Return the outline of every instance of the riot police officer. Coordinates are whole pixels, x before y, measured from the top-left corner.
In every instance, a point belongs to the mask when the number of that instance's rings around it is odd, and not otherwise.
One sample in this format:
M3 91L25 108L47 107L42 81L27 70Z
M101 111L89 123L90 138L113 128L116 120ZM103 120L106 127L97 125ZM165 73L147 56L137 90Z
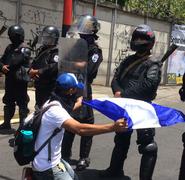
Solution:
M96 33L100 30L100 25L98 21L94 16L88 15L83 15L72 25L71 29L71 32L69 29L69 34L77 34L88 43L88 54L87 75L87 81L86 85L87 93L87 97L84 97L85 99L90 100L92 99L92 90L91 85L94 79L96 78L99 66L103 59L102 52L102 51L98 45L97 45L96 41L98 37ZM92 136L83 136L82 138L81 136L80 149L80 158L77 164L76 170L83 170L87 167L89 166L90 161L89 157L90 151L92 144ZM79 113L75 113L71 115L80 122L83 123L93 124L94 122L94 116L93 111L91 108L84 105L78 112L81 112ZM73 133L66 131L64 137L62 145L62 157L67 160L69 160L71 156L71 151L72 145L75 135Z
M178 180L184 180L185 178L185 131L182 135L183 149L182 155L181 157L181 161L179 175ZM179 88L179 93L181 101L183 101L184 103L185 99L185 72L183 75L183 83L180 89Z
M27 115L29 111L28 106L29 98L27 92L27 86L29 79L27 75L27 71L29 67L29 62L31 54L31 52L27 46L23 43L24 41L24 29L19 25L13 25L9 28L8 33L8 35L11 42L7 47L1 59L0 60L0 69L5 75L5 94L3 98L3 103L5 104L4 109L4 123L0 125L0 129L11 129L11 126L10 122L15 113L15 109L16 103L19 107L19 110L20 126L23 121L23 120Z
M35 93L36 108L40 108L43 104L49 97L55 85L55 81L58 73L58 58L59 60L58 53L58 49L57 47L58 41L60 34L58 29L54 26L47 26L45 27L44 27L41 33L39 38L42 45L40 46L38 54L34 59L32 63L31 67L29 71L29 74L32 79L34 79Z
M136 53L125 58L116 70L114 77L111 84L112 89L115 97L134 98L132 99L142 100L147 102L151 102L156 96L156 92L161 79L160 63L153 60L152 59L150 50L152 49L155 41L155 37L154 33L148 25L139 25L133 32L130 45L132 50L137 52ZM151 180L153 173L157 157L157 145L154 139L155 133L155 129L138 129L137 132L137 136L138 152L142 155L140 167L140 180ZM116 133L114 140L115 144L112 154L111 160L109 168L103 171L100 171L100 177L115 177L124 176L123 166L129 149L132 131L121 133Z

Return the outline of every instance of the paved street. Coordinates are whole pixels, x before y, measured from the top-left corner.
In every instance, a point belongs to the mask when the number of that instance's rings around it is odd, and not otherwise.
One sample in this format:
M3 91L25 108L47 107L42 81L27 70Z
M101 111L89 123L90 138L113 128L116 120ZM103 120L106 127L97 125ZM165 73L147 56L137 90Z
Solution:
M181 136L185 128L185 124L180 124L167 128L161 128L156 130L156 140L158 144L158 158L154 174L153 180L177 180L179 169L180 161L182 150ZM99 169L100 170L108 167L113 146L113 141L114 133L95 136L94 139L92 149L90 157L91 157L91 163L89 169L79 174L82 180L99 180L97 173ZM14 135L1 132L0 137L0 180L20 180L22 167L18 166L15 161L13 155L13 149L8 145ZM158 91L158 95L155 101L155 103L172 107L179 109L185 112L184 104L179 100L178 92L179 86L161 86ZM133 180L138 180L140 157L140 155L138 154L136 142L136 134L134 131L132 138L130 150L124 167L125 173L127 175ZM112 92L109 88L101 86L93 86L93 97L95 98L99 97L112 96ZM73 158L78 160L79 148L79 142L80 138L76 137L73 149ZM111 121L97 112L95 114L97 124ZM30 109L33 110L34 104L34 91L30 89L29 94L31 98L31 102L29 105ZM2 108L3 106L1 102L0 110L0 114L2 114ZM111 180L125 180L120 178L113 179ZM2 98L3 91L0 91L0 95ZM14 128L16 128L18 124L14 124Z

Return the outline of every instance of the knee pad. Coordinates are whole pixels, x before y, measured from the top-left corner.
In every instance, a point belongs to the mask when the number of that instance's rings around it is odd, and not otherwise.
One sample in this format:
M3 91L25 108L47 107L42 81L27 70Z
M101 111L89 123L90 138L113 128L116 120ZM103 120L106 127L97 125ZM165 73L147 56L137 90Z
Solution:
M137 130L137 141L136 141L138 145L139 145L146 144L144 145L149 144L154 141L155 131L155 129L151 128L149 129L141 129Z
M140 144L142 145L139 145L138 149L140 154L150 153L151 154L157 153L158 147L157 148L157 143L155 142L151 142L151 143L144 145Z

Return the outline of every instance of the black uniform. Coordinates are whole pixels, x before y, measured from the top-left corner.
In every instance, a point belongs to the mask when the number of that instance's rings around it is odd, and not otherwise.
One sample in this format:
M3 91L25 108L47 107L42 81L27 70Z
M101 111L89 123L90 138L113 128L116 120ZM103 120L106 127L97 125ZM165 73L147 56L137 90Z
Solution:
M185 131L182 135L183 149L182 157L181 158L181 162L179 176L179 180L184 180L185 178ZM185 99L185 74L184 72L183 79L183 83L181 89L180 87L179 93L181 101L183 101L184 103Z
M121 91L121 96L125 98L131 98L145 101L150 102L155 98L157 89L161 79L160 64L156 62L151 61L148 56L143 57L139 57L136 55L132 55L125 59L120 65L117 69L111 84L113 92ZM137 131L137 141L139 153L143 155L141 160L140 173L140 179L147 180L151 179L157 156L157 145L154 140L155 130L153 129L141 129ZM110 166L108 169L112 174L121 174L124 162L127 156L127 154L130 144L130 140L132 131L121 133L117 133L114 140L115 144L114 151L113 149L112 156ZM139 62L134 65L129 66L135 62ZM127 74L124 72L128 70Z
M4 65L9 65L8 70L9 68L9 72L5 74L5 94L3 98L3 103L5 104L4 109L4 123L8 126L10 127L10 121L13 116L14 116L16 103L19 107L19 114L20 122L21 124L23 120L27 115L29 111L27 106L29 101L29 97L27 93L27 87L28 81L23 81L19 79L17 74L19 73L21 66L25 70L24 68L29 68L29 62L30 54L25 53L26 51L25 52L26 47L24 47L23 43L18 46L14 44L9 44L11 45L8 45L1 59L0 60L0 66L1 72ZM23 75L27 76L27 73Z
M51 47L44 46L39 52L38 54L33 61L31 67L33 69L38 69L39 73L39 77L35 79L34 83L35 89L35 94L36 106L38 106L40 108L49 97L54 87L58 72L58 49L55 47L57 46Z
M102 52L102 51L98 46L98 45L94 43L89 46L88 52L88 56L87 75L87 95L86 99L89 100L93 99L92 98L92 90L91 85L93 81L96 77L98 70L99 66L103 59ZM94 116L92 108L84 105L75 113L71 115L74 117L74 118L82 123L94 124ZM72 144L75 136L76 135L70 132L66 131L65 132L65 133L62 145L62 157L65 159L69 159L71 156L71 152ZM82 138L81 136L80 149L80 159L85 159L89 157L89 155L92 143L92 136L83 136Z
M87 91L87 97L84 97L84 99L91 100L92 98L92 92L91 85L93 81L97 74L99 66L103 59L101 50L95 42L98 38L99 37L95 34L99 31L100 27L100 24L96 18L96 17L87 14L85 15L81 15L77 21L75 21L71 27L68 32L70 37L74 35L79 34L80 38L84 39L87 42L88 46L88 55L87 76L87 87L85 88ZM84 136L86 137L81 137L80 150L80 158L77 164L76 169L77 171L83 170L87 167L88 167L90 162L89 155L92 143L92 136ZM78 111L71 115L73 116L73 117L82 123L86 123L93 124L94 122L94 117L93 110L89 107L83 105ZM70 158L72 145L74 138L74 134L67 132L66 132L64 136L64 137L62 145L62 157L67 160Z
M132 36L130 43L131 50L137 52L133 55L129 56L124 60L122 61L120 65L116 70L111 86L114 94L117 97L131 98L148 102L151 102L156 96L156 92L161 79L161 63L152 61L150 55L150 51L153 47L155 42L155 35L150 26L143 24L141 24L133 31ZM142 154L141 162L140 167L140 180L151 180L157 157L157 145L154 139L155 133L155 129L138 129L137 132L137 141L139 153ZM110 165L108 169L100 172L100 175L105 177L124 176L123 168L124 160L126 159L128 151L130 144L130 139L133 131L128 131L123 133L117 133L114 140L115 144L112 154Z

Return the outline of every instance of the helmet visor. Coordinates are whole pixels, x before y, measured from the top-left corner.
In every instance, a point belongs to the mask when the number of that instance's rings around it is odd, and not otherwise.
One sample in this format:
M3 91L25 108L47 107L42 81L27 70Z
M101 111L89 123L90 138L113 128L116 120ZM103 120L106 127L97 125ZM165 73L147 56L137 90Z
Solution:
M39 40L40 44L47 45L45 46L51 45L55 45L56 43L56 37L49 34L50 33L44 32L40 34L42 35L39 36Z
M88 34L92 34L97 32L98 30L99 32L100 27L100 23L94 21L91 16L86 16L84 19L84 16L82 16L77 20L75 20L73 24L69 30L69 33L73 33Z

